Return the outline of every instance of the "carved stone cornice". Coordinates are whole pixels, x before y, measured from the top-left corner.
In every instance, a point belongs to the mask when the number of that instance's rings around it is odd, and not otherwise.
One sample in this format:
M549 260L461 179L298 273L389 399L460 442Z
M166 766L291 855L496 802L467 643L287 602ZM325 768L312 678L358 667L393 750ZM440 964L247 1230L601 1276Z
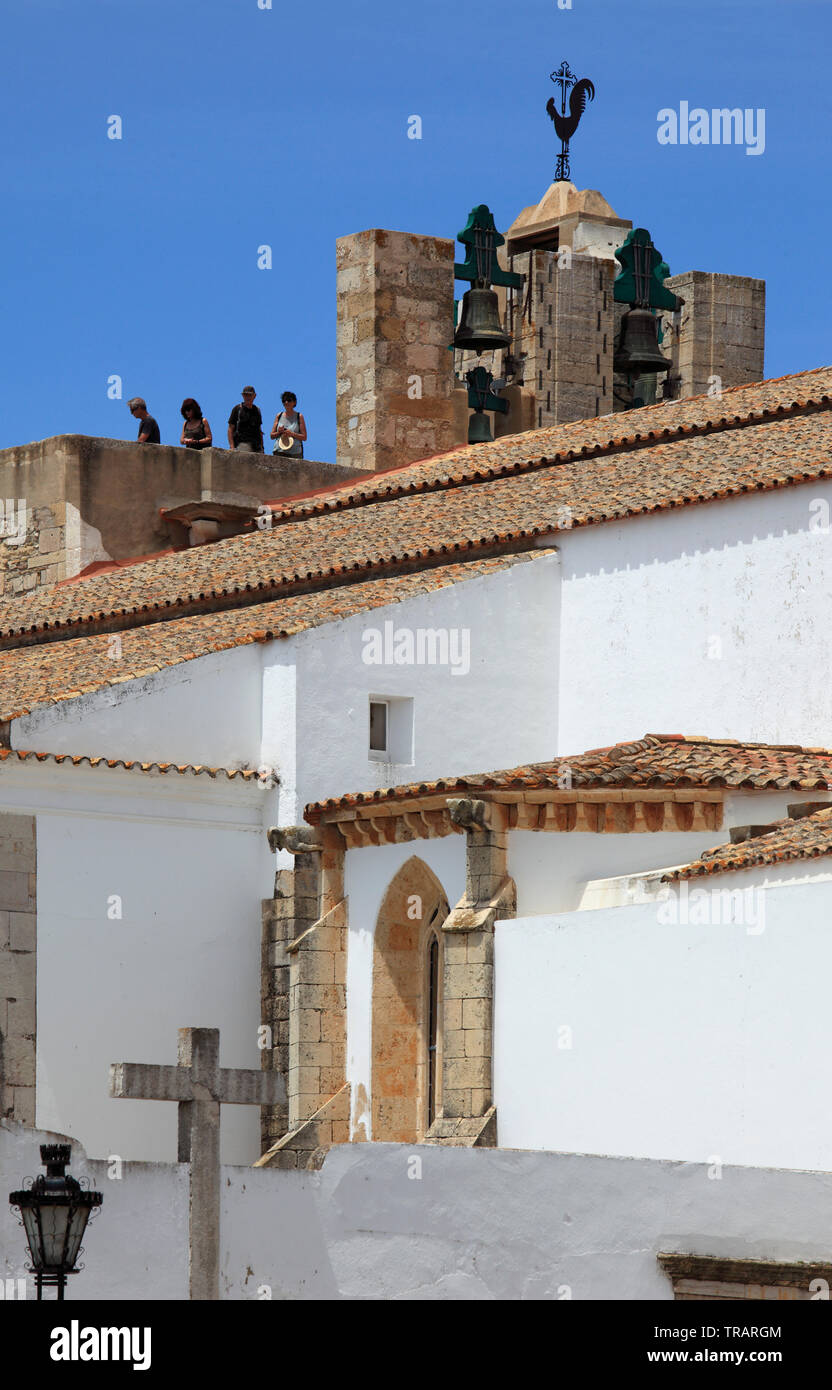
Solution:
M314 828L306 824L287 827L271 827L267 833L269 848L274 852L284 850L294 855L322 851L323 845L319 832Z

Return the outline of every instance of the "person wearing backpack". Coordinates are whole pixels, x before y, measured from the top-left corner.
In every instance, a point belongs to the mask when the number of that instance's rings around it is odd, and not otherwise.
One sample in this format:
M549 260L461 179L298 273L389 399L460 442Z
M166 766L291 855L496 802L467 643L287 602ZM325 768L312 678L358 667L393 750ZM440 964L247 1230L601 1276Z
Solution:
M256 393L253 387L247 385L242 392L242 402L235 405L231 412L228 423L228 436L229 448L241 451L264 453L262 417L259 408L253 405Z
M304 416L297 411L297 397L291 391L285 391L282 395L283 410L276 416L270 437L276 441L273 453L285 457L304 457L303 443L307 438L307 431Z

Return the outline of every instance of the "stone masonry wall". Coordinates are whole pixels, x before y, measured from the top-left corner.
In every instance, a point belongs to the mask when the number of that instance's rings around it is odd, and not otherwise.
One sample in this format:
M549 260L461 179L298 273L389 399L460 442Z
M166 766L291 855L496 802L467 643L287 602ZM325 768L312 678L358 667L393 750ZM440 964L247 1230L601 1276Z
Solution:
M404 464L451 449L458 443L459 427L454 400L453 354L447 350L453 336L454 242L447 240L373 228L337 241L337 464L355 465L376 471Z
M29 1126L35 1126L36 1020L36 822L32 816L2 814L0 818L0 1118L12 1119Z
M20 596L74 576L94 561L131 559L171 548L171 535L160 516L161 509L202 500L247 504L275 500L333 484L363 471L305 459L289 460L219 449L197 452L178 447L67 435L0 451L0 596ZM25 512L25 526L20 525L21 512Z
M513 256L512 269L527 276L521 303L515 292L512 316L515 333L515 355L526 353L523 375L526 390L534 393L536 403L533 429L606 414L612 410L613 304L612 298L613 262L603 258L563 252L570 259L562 262L557 252L537 249Z
M0 551L0 597L18 597L37 589L53 585L65 576L66 570L63 540L66 509L65 503L55 502L52 506L40 505L30 511L24 498L4 500L6 531ZM10 517L19 528L10 537ZM23 537L18 544L18 536Z
M678 328L673 328L673 315L665 315L665 340L661 349L673 359L673 377L678 377L677 399L717 392L720 384L712 380L718 376L722 389L762 380L764 376L765 320L765 281L745 277L699 272L687 272L668 278L666 286L685 299Z

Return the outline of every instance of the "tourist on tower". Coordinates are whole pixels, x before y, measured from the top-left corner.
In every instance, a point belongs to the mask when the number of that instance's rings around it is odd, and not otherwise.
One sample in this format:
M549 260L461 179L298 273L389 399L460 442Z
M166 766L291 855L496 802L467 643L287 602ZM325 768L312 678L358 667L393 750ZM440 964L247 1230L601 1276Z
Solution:
M128 401L128 407L132 415L140 421L138 437L138 442L160 444L160 431L157 421L148 413L145 400L140 397L134 397Z
M199 404L192 398L187 398L182 402L181 413L185 421L179 442L187 448L200 450L212 446L212 434L209 423L203 416Z
M307 438L307 431L303 415L297 412L297 399L293 392L285 391L282 395L283 410L276 416L270 437L276 441L273 453L289 457L303 457L303 443Z
M252 386L246 386L242 392L242 404L238 403L232 410L228 423L228 439L230 448L242 451L264 453L262 417L260 410L254 403L256 392Z

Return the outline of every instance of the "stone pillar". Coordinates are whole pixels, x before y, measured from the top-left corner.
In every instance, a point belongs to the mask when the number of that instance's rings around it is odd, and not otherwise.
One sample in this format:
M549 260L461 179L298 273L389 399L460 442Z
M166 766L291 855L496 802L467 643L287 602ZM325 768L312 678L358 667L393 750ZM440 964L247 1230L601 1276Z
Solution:
M345 1080L346 1028L346 914L343 900L290 945L289 1042L289 1129L294 1129L309 1119L343 1087Z
M261 1023L271 1030L271 1046L262 1049L262 1069L279 1071L286 1081L288 1091L290 1050L290 963L289 946L316 922L319 912L320 853L301 849L295 854L294 869L281 869L276 872L274 898L263 902L261 970ZM289 1126L289 1104L287 1103L262 1109L261 1134L263 1147L267 1148L284 1134ZM274 831L269 837L273 848L277 848Z
M492 1106L493 923L499 918L512 915L516 909L514 887L507 875L507 832L503 806L465 799L448 801L452 819L467 831L466 895L445 921L442 1078L442 1120L437 1127L437 1138L461 1143L462 1130L447 1129L450 1121L473 1121L486 1116ZM474 1124L468 1137L469 1142L482 1142Z
M693 271L667 278L666 286L686 301L679 315L664 314L665 338L661 348L672 358L676 398L685 398L709 393L716 395L718 390L762 380L764 376L765 321L765 281L750 278Z
M35 1126L36 1038L36 821L32 816L2 814L0 818L0 1118L11 1119L28 1126Z
M337 240L337 463L376 471L401 465L452 449L457 443L452 395L454 389L453 354L447 350L453 335L454 241L372 228Z

